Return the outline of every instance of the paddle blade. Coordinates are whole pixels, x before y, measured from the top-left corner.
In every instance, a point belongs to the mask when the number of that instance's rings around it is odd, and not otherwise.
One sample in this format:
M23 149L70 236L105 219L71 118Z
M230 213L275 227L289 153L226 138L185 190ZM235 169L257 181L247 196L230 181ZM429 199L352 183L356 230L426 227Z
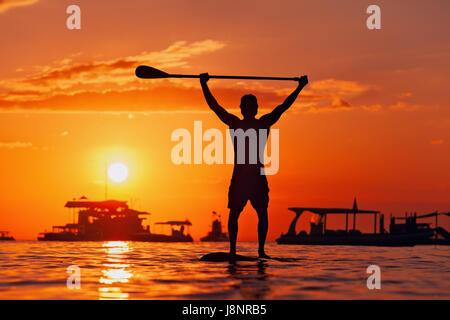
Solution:
M145 79L149 79L166 78L170 75L162 71L149 66L141 65L136 68L135 73L137 77Z

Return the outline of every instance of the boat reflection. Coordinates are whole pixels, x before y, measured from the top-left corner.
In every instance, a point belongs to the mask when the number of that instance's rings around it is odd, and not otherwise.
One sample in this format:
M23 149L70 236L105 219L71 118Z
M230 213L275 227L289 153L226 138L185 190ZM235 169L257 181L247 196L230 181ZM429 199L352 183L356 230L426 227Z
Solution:
M103 300L108 299L129 299L129 294L122 291L122 288L118 285L128 283L133 276L133 271L131 270L131 266L128 262L130 254L132 250L130 246L129 242L117 241L111 241L109 242L105 242L102 246L102 251L106 253L105 261L103 264L102 275L98 282L105 286L99 287L99 299Z

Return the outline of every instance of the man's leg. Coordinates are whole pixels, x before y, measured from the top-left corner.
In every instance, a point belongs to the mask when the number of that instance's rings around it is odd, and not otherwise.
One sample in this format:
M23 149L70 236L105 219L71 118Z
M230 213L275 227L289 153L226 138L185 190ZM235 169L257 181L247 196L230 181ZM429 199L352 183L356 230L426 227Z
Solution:
M236 254L236 245L238 229L238 220L239 216L242 211L242 209L230 209L230 212L228 222L228 230L230 245L230 254Z
M264 258L271 258L265 254L264 248L267 234L268 230L268 216L267 207L264 208L260 208L256 209L258 216L258 241L259 245L258 252L259 257Z

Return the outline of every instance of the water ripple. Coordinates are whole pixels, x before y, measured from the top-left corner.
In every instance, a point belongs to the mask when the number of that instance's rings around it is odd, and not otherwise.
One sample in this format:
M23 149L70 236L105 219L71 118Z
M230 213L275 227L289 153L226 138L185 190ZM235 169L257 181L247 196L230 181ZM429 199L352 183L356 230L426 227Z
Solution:
M280 246L270 242L267 247L268 253L286 261L274 260L232 263L206 263L198 260L205 253L227 250L227 243L198 243L178 244L174 243L96 242L63 243L59 242L15 241L2 244L0 251L0 299L7 299L403 299L450 299L449 254L448 247L420 246L409 248L391 248L336 246ZM366 284L367 277L366 268L372 264L380 265L382 290L368 290ZM81 289L69 289L66 284L68 276L67 269L71 265L80 266ZM239 243L239 253L256 256L257 243Z

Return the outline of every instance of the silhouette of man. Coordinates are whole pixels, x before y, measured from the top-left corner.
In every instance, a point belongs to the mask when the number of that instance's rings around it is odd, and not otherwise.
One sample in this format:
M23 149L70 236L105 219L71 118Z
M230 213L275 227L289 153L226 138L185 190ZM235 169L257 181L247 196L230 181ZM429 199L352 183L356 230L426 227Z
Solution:
M251 148L250 143L244 135L245 143L245 159L244 163L239 163L238 158L242 159L242 154L238 154L243 150L238 148L236 141L236 135L232 135L235 154L234 161L234 167L228 194L228 207L230 210L228 222L228 229L230 244L230 255L236 254L236 244L238 229L238 218L249 199L258 216L258 240L259 244L258 253L259 257L264 258L271 258L264 252L264 247L268 229L268 214L267 210L269 198L268 193L269 192L268 183L264 171L264 160L255 162L249 161L252 157L250 150L255 152L255 148ZM278 106L271 112L256 119L258 108L257 98L253 95L249 94L242 96L240 107L243 118L242 120L235 115L231 114L218 104L208 87L209 73L204 73L200 75L200 81L204 96L209 106L216 114L222 122L229 126L231 132L236 132L241 128L244 132L248 132L252 129L256 131L256 160L260 152L264 152L265 142L260 146L259 140L260 138L259 130L266 130L267 138L271 126L276 123L283 113L293 104L303 87L307 85L308 81L307 76L298 77L298 86L286 99L282 104Z

